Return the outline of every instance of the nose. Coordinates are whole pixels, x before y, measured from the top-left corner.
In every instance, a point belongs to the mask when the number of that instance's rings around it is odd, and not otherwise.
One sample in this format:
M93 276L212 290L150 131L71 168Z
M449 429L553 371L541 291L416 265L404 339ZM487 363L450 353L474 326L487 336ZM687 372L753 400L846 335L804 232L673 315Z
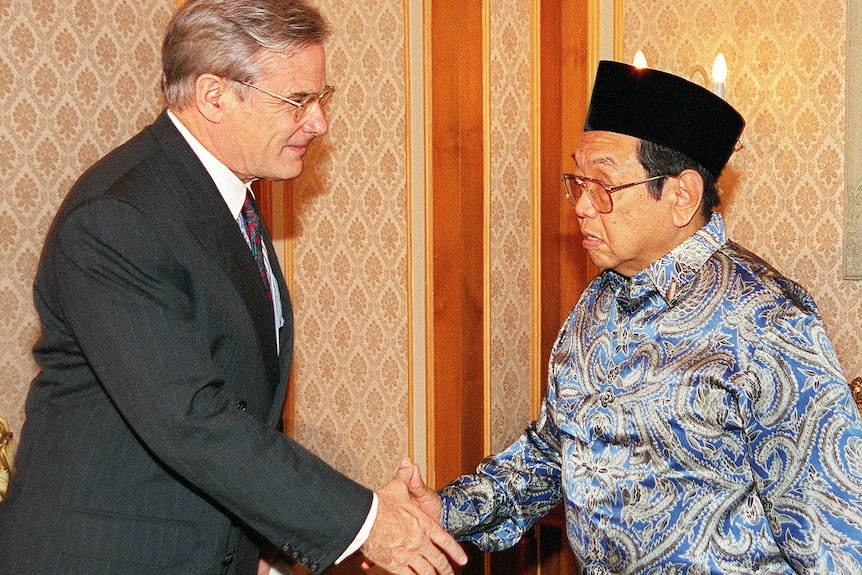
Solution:
M329 123L325 112L318 102L314 102L309 108L303 120L303 130L314 133L318 136L325 135L328 131Z
M585 192L580 194L575 204L575 209L576 215L580 218L590 218L597 217L599 213L596 209L591 200L588 193Z

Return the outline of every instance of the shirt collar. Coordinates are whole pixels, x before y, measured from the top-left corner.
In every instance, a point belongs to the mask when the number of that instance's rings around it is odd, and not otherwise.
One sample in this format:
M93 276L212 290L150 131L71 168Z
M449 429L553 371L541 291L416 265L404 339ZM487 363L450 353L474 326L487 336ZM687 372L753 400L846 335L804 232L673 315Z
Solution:
M627 309L635 309L651 294L657 292L668 305L672 306L684 294L709 258L726 243L726 233L721 215L715 211L708 222L694 234L664 256L640 272L628 279L615 272L607 272L605 281L610 286L619 302Z
M199 159L212 179L230 211L234 219L238 219L246 194L246 190L250 191L250 184L243 183L233 172L202 145L172 112L169 108L168 116Z

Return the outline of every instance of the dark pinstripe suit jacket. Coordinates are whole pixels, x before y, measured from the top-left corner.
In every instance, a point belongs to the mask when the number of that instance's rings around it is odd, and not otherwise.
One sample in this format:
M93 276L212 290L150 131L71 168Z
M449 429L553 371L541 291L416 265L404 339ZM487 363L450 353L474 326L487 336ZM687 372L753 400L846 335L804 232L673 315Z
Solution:
M280 334L281 354L277 355L271 308L249 249L212 180L164 112L156 122L89 169L69 192L50 230L33 287L43 333L33 351L41 369L27 397L26 419L8 493L0 505L0 574L253 574L260 540L269 540L317 572L330 565L355 537L371 505L371 492L336 472L277 430L288 379L293 337L291 309L281 271L273 258L287 321Z

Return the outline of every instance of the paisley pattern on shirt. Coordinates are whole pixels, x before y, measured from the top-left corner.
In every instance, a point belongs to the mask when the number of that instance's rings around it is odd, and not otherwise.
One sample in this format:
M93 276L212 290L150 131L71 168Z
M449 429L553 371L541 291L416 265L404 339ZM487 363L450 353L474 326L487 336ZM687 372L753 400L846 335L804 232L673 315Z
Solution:
M509 547L552 506L565 499L568 537L584 574L623 574L862 573L862 423L814 301L803 288L785 278L758 257L726 239L720 215L715 214L709 223L676 249L631 279L606 271L587 288L562 329L550 358L548 393L539 419L506 451L483 462L475 475L462 477L443 490L444 526L488 551Z

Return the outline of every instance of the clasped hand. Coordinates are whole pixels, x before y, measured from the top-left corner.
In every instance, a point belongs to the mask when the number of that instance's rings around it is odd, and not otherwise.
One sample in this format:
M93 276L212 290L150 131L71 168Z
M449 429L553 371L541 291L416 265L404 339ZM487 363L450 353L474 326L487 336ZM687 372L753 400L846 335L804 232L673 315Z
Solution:
M366 560L362 565L367 568L375 564L397 575L454 575L450 559L459 565L465 565L468 557L458 543L439 524L441 506L438 494L426 486L422 480L417 467L409 461L403 461L392 481L376 491L378 499L378 511L368 538L361 548Z

